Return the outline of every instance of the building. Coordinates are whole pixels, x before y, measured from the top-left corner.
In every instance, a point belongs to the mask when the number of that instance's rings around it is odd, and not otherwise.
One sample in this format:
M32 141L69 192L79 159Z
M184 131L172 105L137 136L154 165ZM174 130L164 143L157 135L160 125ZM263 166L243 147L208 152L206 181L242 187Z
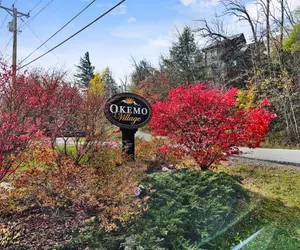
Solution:
M257 47L263 48L265 50L263 43L260 43L258 47L255 43L247 44L244 34L240 33L241 34L234 35L213 43L201 50L204 54L204 61L206 74L206 78L210 81L225 84L230 87L234 87L243 88L247 79L249 75L249 70L252 70L255 52L257 49Z

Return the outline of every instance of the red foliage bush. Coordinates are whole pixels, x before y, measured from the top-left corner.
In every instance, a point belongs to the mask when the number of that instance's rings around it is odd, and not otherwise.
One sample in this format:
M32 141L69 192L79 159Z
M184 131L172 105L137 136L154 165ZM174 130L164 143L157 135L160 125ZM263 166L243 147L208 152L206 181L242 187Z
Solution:
M27 74L19 75L14 83L12 81L12 73L5 65L0 63L0 181L4 178L6 174L12 171L13 161L12 163L13 156L17 155L27 147L30 141L44 137L46 135L50 137L53 142L60 133L66 129L74 117L72 113L80 102L80 97L76 89L69 86L62 81L61 77L57 77L44 74L39 76Z
M201 83L197 85L190 85L186 87L180 86L171 90L169 94L168 99L164 102L158 102L153 105L153 117L150 123L150 127L156 135L169 136L169 138L175 145L167 150L177 150L178 153L192 156L196 161L201 169L207 169L227 156L239 153L238 146L247 146L251 148L259 146L264 140L264 136L271 120L275 115L262 108L270 103L265 99L260 106L253 109L239 109L236 99L237 89L232 89L224 93L216 89L207 89L205 84Z

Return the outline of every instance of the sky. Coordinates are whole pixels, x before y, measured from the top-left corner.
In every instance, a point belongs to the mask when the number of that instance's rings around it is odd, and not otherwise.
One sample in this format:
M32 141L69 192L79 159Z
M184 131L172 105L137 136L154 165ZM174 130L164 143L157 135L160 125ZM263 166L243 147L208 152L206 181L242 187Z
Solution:
M216 12L220 14L223 9L218 0L127 0L122 5L58 48L30 65L28 68L42 67L46 69L52 68L67 69L70 77L75 73L80 58L87 50L90 54L90 58L97 71L102 71L105 67L109 67L117 81L126 75L130 75L133 69L131 61L132 56L137 60L146 59L156 66L161 54L167 55L169 48L179 32L187 25L196 28L199 24L194 20L203 19L211 20ZM15 6L20 12L27 13L31 10L30 18L23 17L18 19L18 26L21 25L18 37L18 62L20 62L53 34L93 0L17 0ZM29 62L58 44L95 19L118 2L120 0L96 0L92 5L58 34L37 51L22 64ZM2 51L4 59L11 61L12 42L9 43L12 35L8 30L7 26L12 17L5 19L8 13L0 8L0 57ZM243 22L237 22L236 17L228 17L224 21L228 33L233 34L244 32L247 38L250 39L250 30ZM255 14L256 10L251 0L245 1L247 6ZM10 7L15 0L2 0L2 6ZM287 0L291 3L293 10L298 4L298 0ZM204 44L200 37L196 37L199 44ZM28 22L28 26L24 25L23 21Z

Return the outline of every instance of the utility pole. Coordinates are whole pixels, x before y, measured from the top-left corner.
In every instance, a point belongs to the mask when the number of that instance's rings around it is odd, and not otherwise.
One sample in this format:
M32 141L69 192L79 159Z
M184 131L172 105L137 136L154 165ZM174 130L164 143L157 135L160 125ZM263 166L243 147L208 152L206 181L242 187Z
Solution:
M27 14L22 13L17 11L17 8L13 5L11 9L0 5L0 9L1 8L7 11L13 18L12 22L9 23L9 31L12 32L13 32L13 42L12 61L12 71L13 83L15 83L16 74L17 62L17 36L18 32L17 27L17 21L18 15L28 17L30 16L29 13Z

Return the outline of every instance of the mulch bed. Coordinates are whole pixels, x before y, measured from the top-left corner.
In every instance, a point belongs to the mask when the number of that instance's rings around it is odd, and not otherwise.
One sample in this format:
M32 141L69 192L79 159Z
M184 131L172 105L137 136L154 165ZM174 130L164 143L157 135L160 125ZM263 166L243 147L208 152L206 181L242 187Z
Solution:
M4 247L0 246L1 249L27 250L28 249L52 249L57 244L66 242L78 234L79 230L83 223L89 217L82 209L77 209L74 211L56 210L36 208L32 208L24 211L0 218L0 244L1 242L1 228L10 228L9 233L10 231L12 237L18 234L19 236L14 239L13 242Z

